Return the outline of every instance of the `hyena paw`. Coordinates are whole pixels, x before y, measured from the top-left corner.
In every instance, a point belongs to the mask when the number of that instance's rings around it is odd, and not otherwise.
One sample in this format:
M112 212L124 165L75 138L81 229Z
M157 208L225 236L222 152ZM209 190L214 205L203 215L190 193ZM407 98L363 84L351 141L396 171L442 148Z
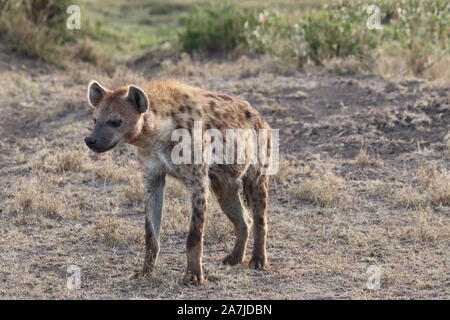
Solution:
M145 267L140 270L133 273L130 277L130 279L137 279L144 276L148 275L152 273L152 268L145 268Z
M142 271L138 271L134 272L134 273L130 275L129 279L137 279L145 275Z
M200 273L196 273L188 271L187 271L183 279L183 283L186 285L192 285L196 286L202 284L204 280L203 275Z
M222 262L224 265L228 265L233 266L239 264L243 262L243 259L236 257L231 254L228 254L222 261Z
M258 257L252 257L252 258L249 263L249 268L257 270L263 270L268 269L269 266L266 258Z

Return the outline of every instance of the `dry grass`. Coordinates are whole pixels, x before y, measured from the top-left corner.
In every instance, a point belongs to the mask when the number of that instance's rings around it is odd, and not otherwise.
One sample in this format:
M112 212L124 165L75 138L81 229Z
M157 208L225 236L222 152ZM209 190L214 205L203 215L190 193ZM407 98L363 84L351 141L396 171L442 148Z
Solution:
M116 163L110 156L106 155L101 160L91 167L91 169L97 178L106 180L113 183L127 183L133 185L139 182L139 174L138 167L134 168L133 169L132 164L125 166L121 166Z
M159 75L166 77L174 77L205 76L211 75L242 78L250 77L255 75L280 74L291 72L295 67L295 62L280 58L266 55L253 59L246 56L238 56L236 60L230 61L227 60L218 62L214 62L206 61L201 57L195 55L191 56L185 53L180 53L180 59L175 61L168 59L163 61L161 65L162 69Z
M424 165L419 168L418 173L418 179L419 181L425 189L428 201L432 204L439 204L449 206L450 204L450 174L449 170L445 169L439 170L436 165Z
M388 196L388 201L392 202L393 204L401 207L412 208L420 208L427 203L426 198L420 191L413 187L409 186L403 186L393 190Z
M274 177L275 181L279 184L285 184L291 176L295 171L295 169L292 165L290 161L286 159L285 159L280 162L278 171L275 175Z
M35 178L25 178L15 187L14 198L12 205L12 212L18 215L17 221L26 221L27 217L35 218L44 217L55 219L61 218L63 216L64 208L64 200L61 196L42 188L42 183Z
M377 159L369 155L366 150L363 149L362 148L356 157L354 162L356 166L361 168L369 166L374 166L378 165L378 163Z
M417 46L410 53L408 59L405 59L405 52L399 51L398 52L394 51L385 52L378 49L375 58L376 63L370 66L371 72L386 77L396 79L400 79L409 76L418 76L432 80L450 80L450 73L446 67L450 61L450 57L446 55L442 57L434 55L423 55L421 50L417 50Z
M53 60L52 52L56 49L52 40L52 36L47 28L39 28L25 16L24 12L9 14L9 17L3 17L2 26L4 32L5 40L8 42L11 49L28 55L35 58L42 58L49 61Z
M450 229L449 225L445 223L443 219L433 215L433 210L429 207L424 207L426 208L410 211L412 223L402 229L400 237L402 237L405 239L409 239L413 241L423 243L428 242L443 241L448 240L450 233L449 234Z
M446 149L444 151L444 155L446 156L447 160L450 160L450 132L444 139L444 141Z
M450 176L448 170L444 169L439 170L435 165L421 163L416 169L411 171L416 173L417 184L411 185L398 182L374 181L369 185L369 191L372 195L383 198L388 202L396 206L414 209L422 209L428 206L435 206L439 205L448 206L450 202Z
M345 179L336 175L332 170L329 169L324 172L306 180L301 182L297 195L302 199L323 207L341 207L348 204L345 199L348 199L347 194L344 189L345 185Z
M69 171L78 172L83 170L84 168L89 167L90 161L85 150L76 149L74 150L67 148L63 149L55 150L46 149L42 150L30 160L30 167L34 170L38 170L46 172L52 171L55 172L62 172Z
M119 219L113 216L107 216L103 214L99 214L96 218L96 222L92 228L91 233L94 238L104 244L111 247L117 247L142 246L144 237L143 230L135 225L123 219Z
M112 58L105 53L103 48L99 47L95 42L88 37L85 37L80 40L73 46L67 49L67 54L70 55L72 60L80 61L84 62L89 63L109 73L114 73L116 65L112 62Z
M364 69L362 62L354 56L349 56L351 57L341 58L333 58L324 62L325 67L332 72L339 74L357 73L363 71Z
M141 184L133 184L131 185L124 185L121 187L121 191L128 200L136 202L139 201L144 201L143 188Z

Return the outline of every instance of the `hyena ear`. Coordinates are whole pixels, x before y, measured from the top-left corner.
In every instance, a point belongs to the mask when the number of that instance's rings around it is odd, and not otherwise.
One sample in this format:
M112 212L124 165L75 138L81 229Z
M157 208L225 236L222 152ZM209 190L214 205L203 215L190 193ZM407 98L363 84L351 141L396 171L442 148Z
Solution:
M127 99L132 103L139 113L144 113L148 110L149 102L147 96L143 90L135 86L131 85L130 84L128 91Z
M91 106L95 108L99 105L100 102L107 93L107 89L106 89L100 85L97 81L91 81L88 86L88 100Z

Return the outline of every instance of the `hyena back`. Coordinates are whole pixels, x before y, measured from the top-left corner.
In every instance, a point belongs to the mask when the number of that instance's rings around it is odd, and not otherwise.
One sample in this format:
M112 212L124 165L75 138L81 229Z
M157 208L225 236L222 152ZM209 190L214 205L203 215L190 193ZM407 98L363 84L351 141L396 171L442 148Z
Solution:
M133 85L110 90L93 81L88 86L88 100L94 108L94 119L95 125L91 135L85 138L86 143L94 152L104 152L114 148L120 141L136 146L144 167L145 199L145 239L146 247L143 269L135 275L141 275L152 271L157 260L159 252L159 238L165 180L166 175L179 179L187 186L191 194L192 216L186 245L187 257L187 267L184 283L197 285L203 281L202 262L202 252L208 189L214 192L222 210L233 223L237 239L232 252L223 259L224 264L235 265L243 262L249 233L250 221L240 195L241 184L245 199L253 214L254 241L253 252L249 266L256 269L262 269L268 267L266 251L268 191L269 176L262 173L270 164L252 161L250 156L257 148L255 139L246 138L242 141L230 141L236 147L243 147L244 151L243 161L229 164L206 163L208 162L174 164L171 154L175 143L171 138L173 130L180 129L194 134L195 121L201 121L201 132L217 128L226 138L226 129L235 129L270 130L269 126L249 103L234 97L189 86L174 80L152 81L142 89ZM270 133L264 151L270 158L271 150ZM210 141L202 140L202 151L206 150Z

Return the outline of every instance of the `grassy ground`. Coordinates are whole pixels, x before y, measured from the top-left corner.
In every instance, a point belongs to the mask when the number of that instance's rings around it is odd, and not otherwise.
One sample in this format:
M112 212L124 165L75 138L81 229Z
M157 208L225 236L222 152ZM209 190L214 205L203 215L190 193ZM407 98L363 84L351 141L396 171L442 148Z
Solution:
M157 2L141 8L142 1L135 1L128 17L120 12L132 2L83 1L81 5L92 8L90 21L103 20L98 25L110 39L94 44L105 48L112 47L115 39L131 38L111 56L128 61L108 74L99 66L75 61L64 70L7 52L0 46L0 298L66 298L237 299L387 298L398 299L449 298L450 192L450 111L449 82L400 77L392 79L371 75L336 72L347 67L344 63L331 62L324 67L308 69L306 73L294 71L281 60L269 57L240 57L233 60L195 59L184 54L178 59L165 59L157 69L146 68L153 63L144 59L136 63L125 58L152 44L173 39L178 31L178 16L186 9L183 2L170 1L168 7L158 7ZM219 262L232 248L234 238L230 224L212 198L206 229L204 264L207 283L197 288L184 286L181 281L185 265L185 246L189 217L189 206L184 188L174 180L168 183L162 229L162 248L158 266L154 275L132 281L128 278L143 262L143 210L140 169L132 148L121 146L112 152L101 155L92 154L83 144L83 137L89 132L92 122L85 95L88 81L94 79L109 87L143 81L138 71L146 72L145 77L175 76L192 84L242 97L250 101L274 127L280 129L281 169L270 184L269 243L268 252L272 269L262 272L249 270L246 266L226 267ZM66 287L67 268L70 264L81 267L82 289L69 292ZM381 289L373 290L366 288L371 264L381 269ZM159 8L162 17L145 23L145 10ZM255 5L255 1L245 1L245 5Z

